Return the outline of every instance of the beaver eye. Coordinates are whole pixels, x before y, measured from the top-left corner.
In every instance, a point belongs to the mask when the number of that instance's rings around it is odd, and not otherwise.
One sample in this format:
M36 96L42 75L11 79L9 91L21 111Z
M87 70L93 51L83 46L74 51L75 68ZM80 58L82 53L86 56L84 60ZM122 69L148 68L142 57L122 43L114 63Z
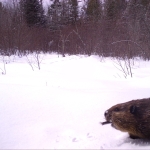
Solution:
M115 111L119 111L119 108L117 107L113 110Z
M137 107L133 105L130 107L130 112L131 114L135 114L137 110Z

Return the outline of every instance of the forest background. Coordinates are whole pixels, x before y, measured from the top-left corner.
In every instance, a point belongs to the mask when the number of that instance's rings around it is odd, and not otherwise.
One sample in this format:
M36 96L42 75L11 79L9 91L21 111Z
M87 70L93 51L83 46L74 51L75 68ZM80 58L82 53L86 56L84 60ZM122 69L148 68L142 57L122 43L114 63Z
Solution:
M84 54L89 55L94 54L105 57L131 58L136 57L140 57L145 60L150 60L150 0L104 0L103 2L99 0L90 0L84 1L84 4L79 6L79 0L53 0L47 7L47 12L43 7L42 0L12 0L11 3L5 3L0 2L0 55L6 56L17 55L21 56L34 52L38 54L42 52L47 53L56 52L64 56L67 54Z

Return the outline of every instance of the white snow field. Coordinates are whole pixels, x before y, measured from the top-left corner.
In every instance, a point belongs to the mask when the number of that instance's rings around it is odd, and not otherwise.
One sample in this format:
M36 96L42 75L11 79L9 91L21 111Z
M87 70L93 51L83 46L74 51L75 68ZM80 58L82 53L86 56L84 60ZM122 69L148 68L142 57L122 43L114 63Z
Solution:
M90 56L76 55L62 57L55 54L41 54L39 58L41 69L36 68L35 56L34 54L27 57L21 57L13 56L3 59L6 63L6 75L0 74L0 149L72 149L150 149L150 141L137 139L135 140L129 138L127 133L121 132L113 128L109 124L102 126L100 122L104 121L104 112L113 105L135 99L146 98L150 97L150 61L144 61L138 58L134 58L134 66L131 66L133 77L128 76L125 78L123 72L119 70L120 66L116 64L114 59L110 58L101 58L94 55ZM1 58L0 66L1 72L4 72L4 64ZM122 60L122 66L124 63Z

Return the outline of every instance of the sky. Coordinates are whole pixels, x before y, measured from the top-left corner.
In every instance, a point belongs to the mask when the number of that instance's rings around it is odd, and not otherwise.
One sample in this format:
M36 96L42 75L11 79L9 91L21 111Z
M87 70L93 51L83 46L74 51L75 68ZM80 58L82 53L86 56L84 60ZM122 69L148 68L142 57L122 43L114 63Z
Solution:
M51 0L43 0L43 5L45 6L49 4ZM0 0L0 2L12 2L12 0Z
M43 0L43 5L46 9L49 4L50 6L51 1L55 1L53 0ZM10 2L8 3L12 2L13 0L0 0L0 2L5 2L3 3ZM79 7L83 5L83 1L86 1L84 0L80 0L79 3ZM18 1L19 0L15 0L14 1Z
M47 8L49 7L46 7L50 5L52 1L55 1L53 0L43 0L43 7L45 8L45 12L47 12ZM86 0L80 0L78 4L79 7L81 8ZM0 0L0 2L8 3L9 2L10 3L14 1L12 0ZM20 1L18 0L13 0L16 1Z

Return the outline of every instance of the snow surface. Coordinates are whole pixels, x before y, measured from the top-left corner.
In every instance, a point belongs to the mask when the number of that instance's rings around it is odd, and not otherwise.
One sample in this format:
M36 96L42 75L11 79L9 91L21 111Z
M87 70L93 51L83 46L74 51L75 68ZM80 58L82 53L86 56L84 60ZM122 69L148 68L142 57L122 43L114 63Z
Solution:
M81 55L77 56L70 56L62 57L55 54L40 54L41 70L38 70L35 60L35 55L31 55L27 57L22 57L12 56L9 58L4 58L6 63L6 75L0 75L0 149L42 149L46 148L51 149L128 149L150 149L150 141L146 140L134 140L129 138L127 133L124 133L114 129L109 125L102 126L99 122L104 121L104 112L113 105L135 99L150 97L150 61L143 61L138 58L134 59L134 66L132 66L133 78L129 76L125 79L123 72L120 71L112 58L101 58L97 56L90 56L90 57ZM0 69L4 71L3 60L0 63ZM33 66L34 72L32 69Z

